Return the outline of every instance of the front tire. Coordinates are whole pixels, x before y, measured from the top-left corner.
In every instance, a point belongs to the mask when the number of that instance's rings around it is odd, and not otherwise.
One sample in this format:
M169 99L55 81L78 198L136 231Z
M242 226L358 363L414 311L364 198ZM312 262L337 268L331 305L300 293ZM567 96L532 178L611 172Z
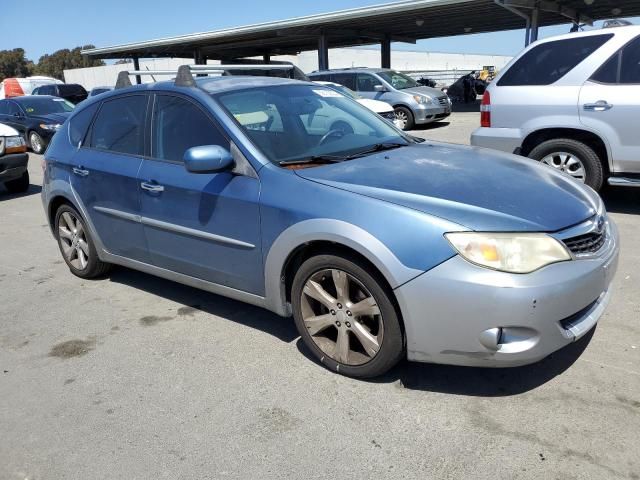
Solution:
M413 129L415 122L413 114L410 109L402 106L398 106L394 108L396 116L396 120L400 128L405 131Z
M30 180L28 171L25 171L22 176L16 179L6 182L5 185L6 189L11 193L22 193L27 191L30 185Z
M45 143L41 136L36 132L29 132L29 145L32 151L37 154L42 154L46 148Z
M55 231L61 253L65 262L73 274L81 278L88 279L95 278L103 275L109 270L110 265L101 261L98 257L96 248L84 221L79 213L72 207L68 205L63 205L58 209L55 219Z
M331 370L344 375L357 378L367 378L382 375L398 363L404 352L403 334L397 312L391 299L391 295L378 273L354 258L325 254L310 258L301 265L294 277L291 294L294 319L298 330L306 346L321 363Z
M533 159L571 175L575 179L584 183L598 192L602 187L604 178L604 171L602 161L591 147L577 140L560 138L562 139L554 139L543 142L537 146L530 152L528 156Z

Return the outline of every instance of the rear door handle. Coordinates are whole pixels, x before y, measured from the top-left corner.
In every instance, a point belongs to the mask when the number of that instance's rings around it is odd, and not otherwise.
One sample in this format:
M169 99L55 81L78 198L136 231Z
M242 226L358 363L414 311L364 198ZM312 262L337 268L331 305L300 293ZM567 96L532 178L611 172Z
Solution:
M164 191L164 186L158 184L146 182L143 182L140 184L142 189L153 193L159 193Z
M593 111L597 112L610 110L613 106L606 101L605 100L601 100L594 103L592 103L584 104L583 107L585 111Z
M81 167L74 167L72 170L74 174L80 176L80 177L84 177L88 176L90 172L87 170Z

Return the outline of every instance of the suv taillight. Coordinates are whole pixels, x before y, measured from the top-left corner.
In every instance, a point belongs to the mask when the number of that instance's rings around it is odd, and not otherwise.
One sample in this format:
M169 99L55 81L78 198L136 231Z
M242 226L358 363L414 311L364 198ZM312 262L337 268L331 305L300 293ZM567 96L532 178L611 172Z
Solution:
M485 91L482 100L480 108L481 116L481 127L491 127L491 100L489 91Z

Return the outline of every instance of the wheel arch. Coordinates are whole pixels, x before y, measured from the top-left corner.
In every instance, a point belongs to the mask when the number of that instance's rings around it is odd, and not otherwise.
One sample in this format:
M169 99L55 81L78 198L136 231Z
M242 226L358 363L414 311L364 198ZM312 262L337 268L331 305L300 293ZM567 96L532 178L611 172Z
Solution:
M405 266L380 240L359 227L342 221L326 219L315 219L301 222L290 227L280 234L271 247L265 261L265 299L268 308L281 315L290 316L289 293L291 282L291 273L295 274L296 262L300 262L319 252L347 253L354 256L373 268L385 282L390 291L421 274L422 271Z
M593 149L600 159L605 170L605 175L609 175L612 170L611 159L608 146L604 140L597 134L588 130L576 128L544 128L532 132L527 135L522 143L520 155L527 156L539 144L548 140L566 138L578 141L584 143Z

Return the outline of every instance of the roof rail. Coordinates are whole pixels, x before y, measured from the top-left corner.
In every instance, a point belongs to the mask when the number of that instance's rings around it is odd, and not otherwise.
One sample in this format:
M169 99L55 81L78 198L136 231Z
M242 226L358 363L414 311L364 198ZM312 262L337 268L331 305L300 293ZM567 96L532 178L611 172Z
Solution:
M176 75L175 82L176 86L192 87L196 85L193 72L197 75L222 74L229 70L292 70L296 67L292 65L274 64L222 64L218 65L182 65L176 70L143 70L123 71L119 72L115 88L118 89L132 86L129 76L134 75L139 76L146 75L150 76L159 75Z

